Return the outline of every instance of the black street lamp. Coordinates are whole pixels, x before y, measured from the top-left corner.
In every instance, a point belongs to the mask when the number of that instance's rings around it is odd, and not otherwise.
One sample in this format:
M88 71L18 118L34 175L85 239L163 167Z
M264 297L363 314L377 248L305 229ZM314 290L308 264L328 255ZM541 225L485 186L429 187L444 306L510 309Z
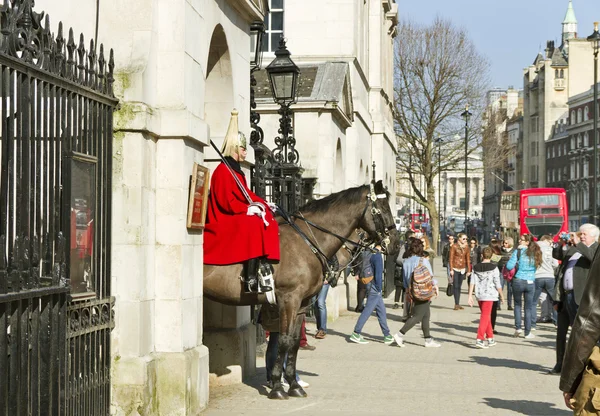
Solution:
M265 33L265 27L264 22L260 21L256 21L250 25L251 58L250 63L252 72L258 69L260 69L262 61L262 40Z
M594 32L586 39L592 43L592 45L594 56L594 76L593 97L594 101L593 106L593 157L592 169L593 174L592 176L593 198L590 199L593 201L592 210L592 217L590 222L593 224L597 224L597 203L598 205L597 196L597 151L598 141L597 137L598 125L598 116L597 112L598 100L598 55L600 48L600 33L598 30L598 22L594 22Z
M300 72L298 67L291 58L291 54L287 48L283 36L280 40L278 49L275 53L275 58L266 68L271 86L274 100L280 105L280 127L279 132L281 136L275 139L276 148L273 153L276 161L283 164L296 164L299 159L299 155L295 148L296 141L292 135L294 130L291 125L290 106L297 101L298 87Z
M442 222L441 205L441 150L442 138L438 137L435 141L437 145L438 149L438 211L438 226L439 230L438 235L438 255L440 251L441 241L441 226Z
M461 117L463 117L465 121L465 166L464 170L465 190L465 229L468 219L468 209L469 197L468 182L467 184L468 178L468 167L467 163L468 159L468 131L469 127L468 126L469 120L472 114L469 110L468 103L465 108L465 111L461 113Z
M265 29L264 22L260 21L256 21L250 25L250 37L251 43L250 48L251 52L250 63L251 68L250 73L250 121L252 132L251 131L250 143L254 146L263 142L264 134L262 130L258 125L260 121L260 115L256 110L257 105L255 99L255 89L257 82L253 72L261 69L263 51L262 50L262 40L265 33Z

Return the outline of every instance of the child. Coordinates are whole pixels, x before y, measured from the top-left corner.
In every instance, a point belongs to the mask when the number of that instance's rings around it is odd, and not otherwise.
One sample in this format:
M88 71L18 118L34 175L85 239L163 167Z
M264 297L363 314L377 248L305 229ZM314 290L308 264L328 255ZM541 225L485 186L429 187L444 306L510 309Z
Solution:
M476 264L473 268L474 275L469 286L468 303L472 308L473 304L473 293L475 292L479 305L481 311L479 327L477 333L476 348L487 348L496 344L494 339L493 330L491 322L491 314L494 303L499 299L502 304L503 298L502 288L500 280L500 273L496 264L492 263L491 259L493 252L491 248L485 247L482 254L483 259L481 263ZM487 335L487 344L484 340Z

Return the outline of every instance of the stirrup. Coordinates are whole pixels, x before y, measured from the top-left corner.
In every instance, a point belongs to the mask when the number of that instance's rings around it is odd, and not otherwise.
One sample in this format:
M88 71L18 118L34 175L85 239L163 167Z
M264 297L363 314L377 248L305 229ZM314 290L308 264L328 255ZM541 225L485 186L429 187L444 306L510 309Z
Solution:
M272 305L276 304L276 300L274 290L273 268L269 263L265 263L260 265L258 272L258 292L265 294L268 302Z

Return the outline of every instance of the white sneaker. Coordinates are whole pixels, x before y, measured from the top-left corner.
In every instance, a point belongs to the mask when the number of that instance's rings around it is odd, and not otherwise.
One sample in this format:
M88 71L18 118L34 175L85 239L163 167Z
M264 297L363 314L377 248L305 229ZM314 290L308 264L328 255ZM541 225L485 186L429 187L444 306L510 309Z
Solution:
M424 346L428 348L437 348L441 347L441 344L437 342L432 338L429 338L425 340L425 344Z
M527 339L531 339L535 338L535 335L532 333L530 333L523 338Z
M393 337L399 347L401 347L401 348L405 346L403 342L403 336L398 332L393 335Z
M309 387L310 385L309 383L304 381L300 379L299 381L298 379L298 385L299 383L300 387L305 388Z
M522 330L519 329L515 331L514 336L514 337L518 337L517 338L522 336Z

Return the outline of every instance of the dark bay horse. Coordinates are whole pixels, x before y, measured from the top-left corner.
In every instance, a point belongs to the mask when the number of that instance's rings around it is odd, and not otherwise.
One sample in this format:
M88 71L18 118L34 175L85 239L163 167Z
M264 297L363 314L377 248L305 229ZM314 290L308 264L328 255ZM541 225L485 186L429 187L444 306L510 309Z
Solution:
M278 355L272 374L273 388L268 398L287 400L288 396L305 397L306 393L295 380L297 351L299 347L300 329L304 313L312 297L318 293L323 283L323 263L299 233L279 218L281 257L279 263L274 265L275 291L280 320L280 331ZM389 201L389 195L380 182L348 189L311 202L298 211L295 222L300 229L327 258L331 258L345 244L339 237L350 239L355 230L359 228L365 231L372 242L383 243L385 253L395 257L399 251L400 243ZM242 264L224 266L204 265L204 295L210 299L224 304L240 306L267 303L265 294L245 293L239 276L242 272ZM285 377L290 386L288 393L284 392L281 383L283 357L288 356Z

